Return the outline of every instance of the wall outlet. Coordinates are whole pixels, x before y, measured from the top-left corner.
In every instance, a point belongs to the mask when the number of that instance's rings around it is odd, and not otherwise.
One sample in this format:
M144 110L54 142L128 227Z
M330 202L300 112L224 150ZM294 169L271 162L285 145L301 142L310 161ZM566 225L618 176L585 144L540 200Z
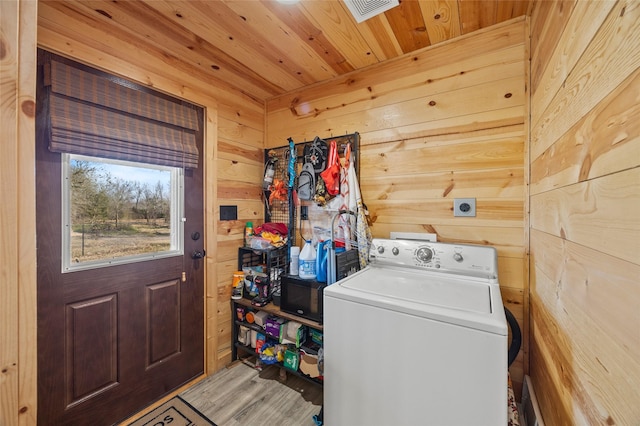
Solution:
M476 198L455 198L454 201L454 207L453 205L454 212L454 216L459 217L476 217Z

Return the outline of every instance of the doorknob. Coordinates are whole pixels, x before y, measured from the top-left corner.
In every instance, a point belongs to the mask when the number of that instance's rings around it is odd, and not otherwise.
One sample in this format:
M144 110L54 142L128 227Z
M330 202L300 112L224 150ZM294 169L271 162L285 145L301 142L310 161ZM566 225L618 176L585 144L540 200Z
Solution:
M206 254L205 250L194 250L191 255L192 259L199 259L204 258Z

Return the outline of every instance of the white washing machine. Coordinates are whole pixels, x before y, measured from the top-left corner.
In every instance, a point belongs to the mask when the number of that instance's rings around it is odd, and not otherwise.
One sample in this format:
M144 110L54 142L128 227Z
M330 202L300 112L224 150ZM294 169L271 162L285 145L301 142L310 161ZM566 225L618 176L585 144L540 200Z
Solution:
M497 277L497 254L493 247L401 240L374 239L370 250L370 264L364 269L324 289L324 424L328 426L419 426L499 426L507 424L508 329Z

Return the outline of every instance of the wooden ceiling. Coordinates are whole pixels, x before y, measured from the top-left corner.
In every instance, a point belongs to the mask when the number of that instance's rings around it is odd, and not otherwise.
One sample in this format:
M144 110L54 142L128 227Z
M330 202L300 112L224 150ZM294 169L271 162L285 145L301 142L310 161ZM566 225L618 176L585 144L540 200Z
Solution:
M39 5L39 25L75 39L82 37L106 38L102 34L108 34L113 48L113 40L120 40L162 57L165 62L186 67L190 74L202 79L217 79L260 101L360 69L526 14L531 0L402 0L399 6L359 24L355 21L342 0L301 0L296 4L280 3L274 0L168 0L134 1L130 0L62 1L40 0ZM64 25L67 17L73 22L83 21L91 31L79 29L77 25ZM85 31L83 34L69 34L75 31Z

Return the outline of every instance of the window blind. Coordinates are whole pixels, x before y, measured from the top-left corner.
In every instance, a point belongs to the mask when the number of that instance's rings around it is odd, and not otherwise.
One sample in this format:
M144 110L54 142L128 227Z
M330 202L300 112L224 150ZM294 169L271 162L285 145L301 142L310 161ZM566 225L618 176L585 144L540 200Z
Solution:
M190 106L170 100L163 96L134 89L115 82L107 78L53 59L45 76L50 86L49 108L50 112L50 150L54 152L67 153L185 168L197 168L199 155L196 143L196 133L199 129L197 111Z

